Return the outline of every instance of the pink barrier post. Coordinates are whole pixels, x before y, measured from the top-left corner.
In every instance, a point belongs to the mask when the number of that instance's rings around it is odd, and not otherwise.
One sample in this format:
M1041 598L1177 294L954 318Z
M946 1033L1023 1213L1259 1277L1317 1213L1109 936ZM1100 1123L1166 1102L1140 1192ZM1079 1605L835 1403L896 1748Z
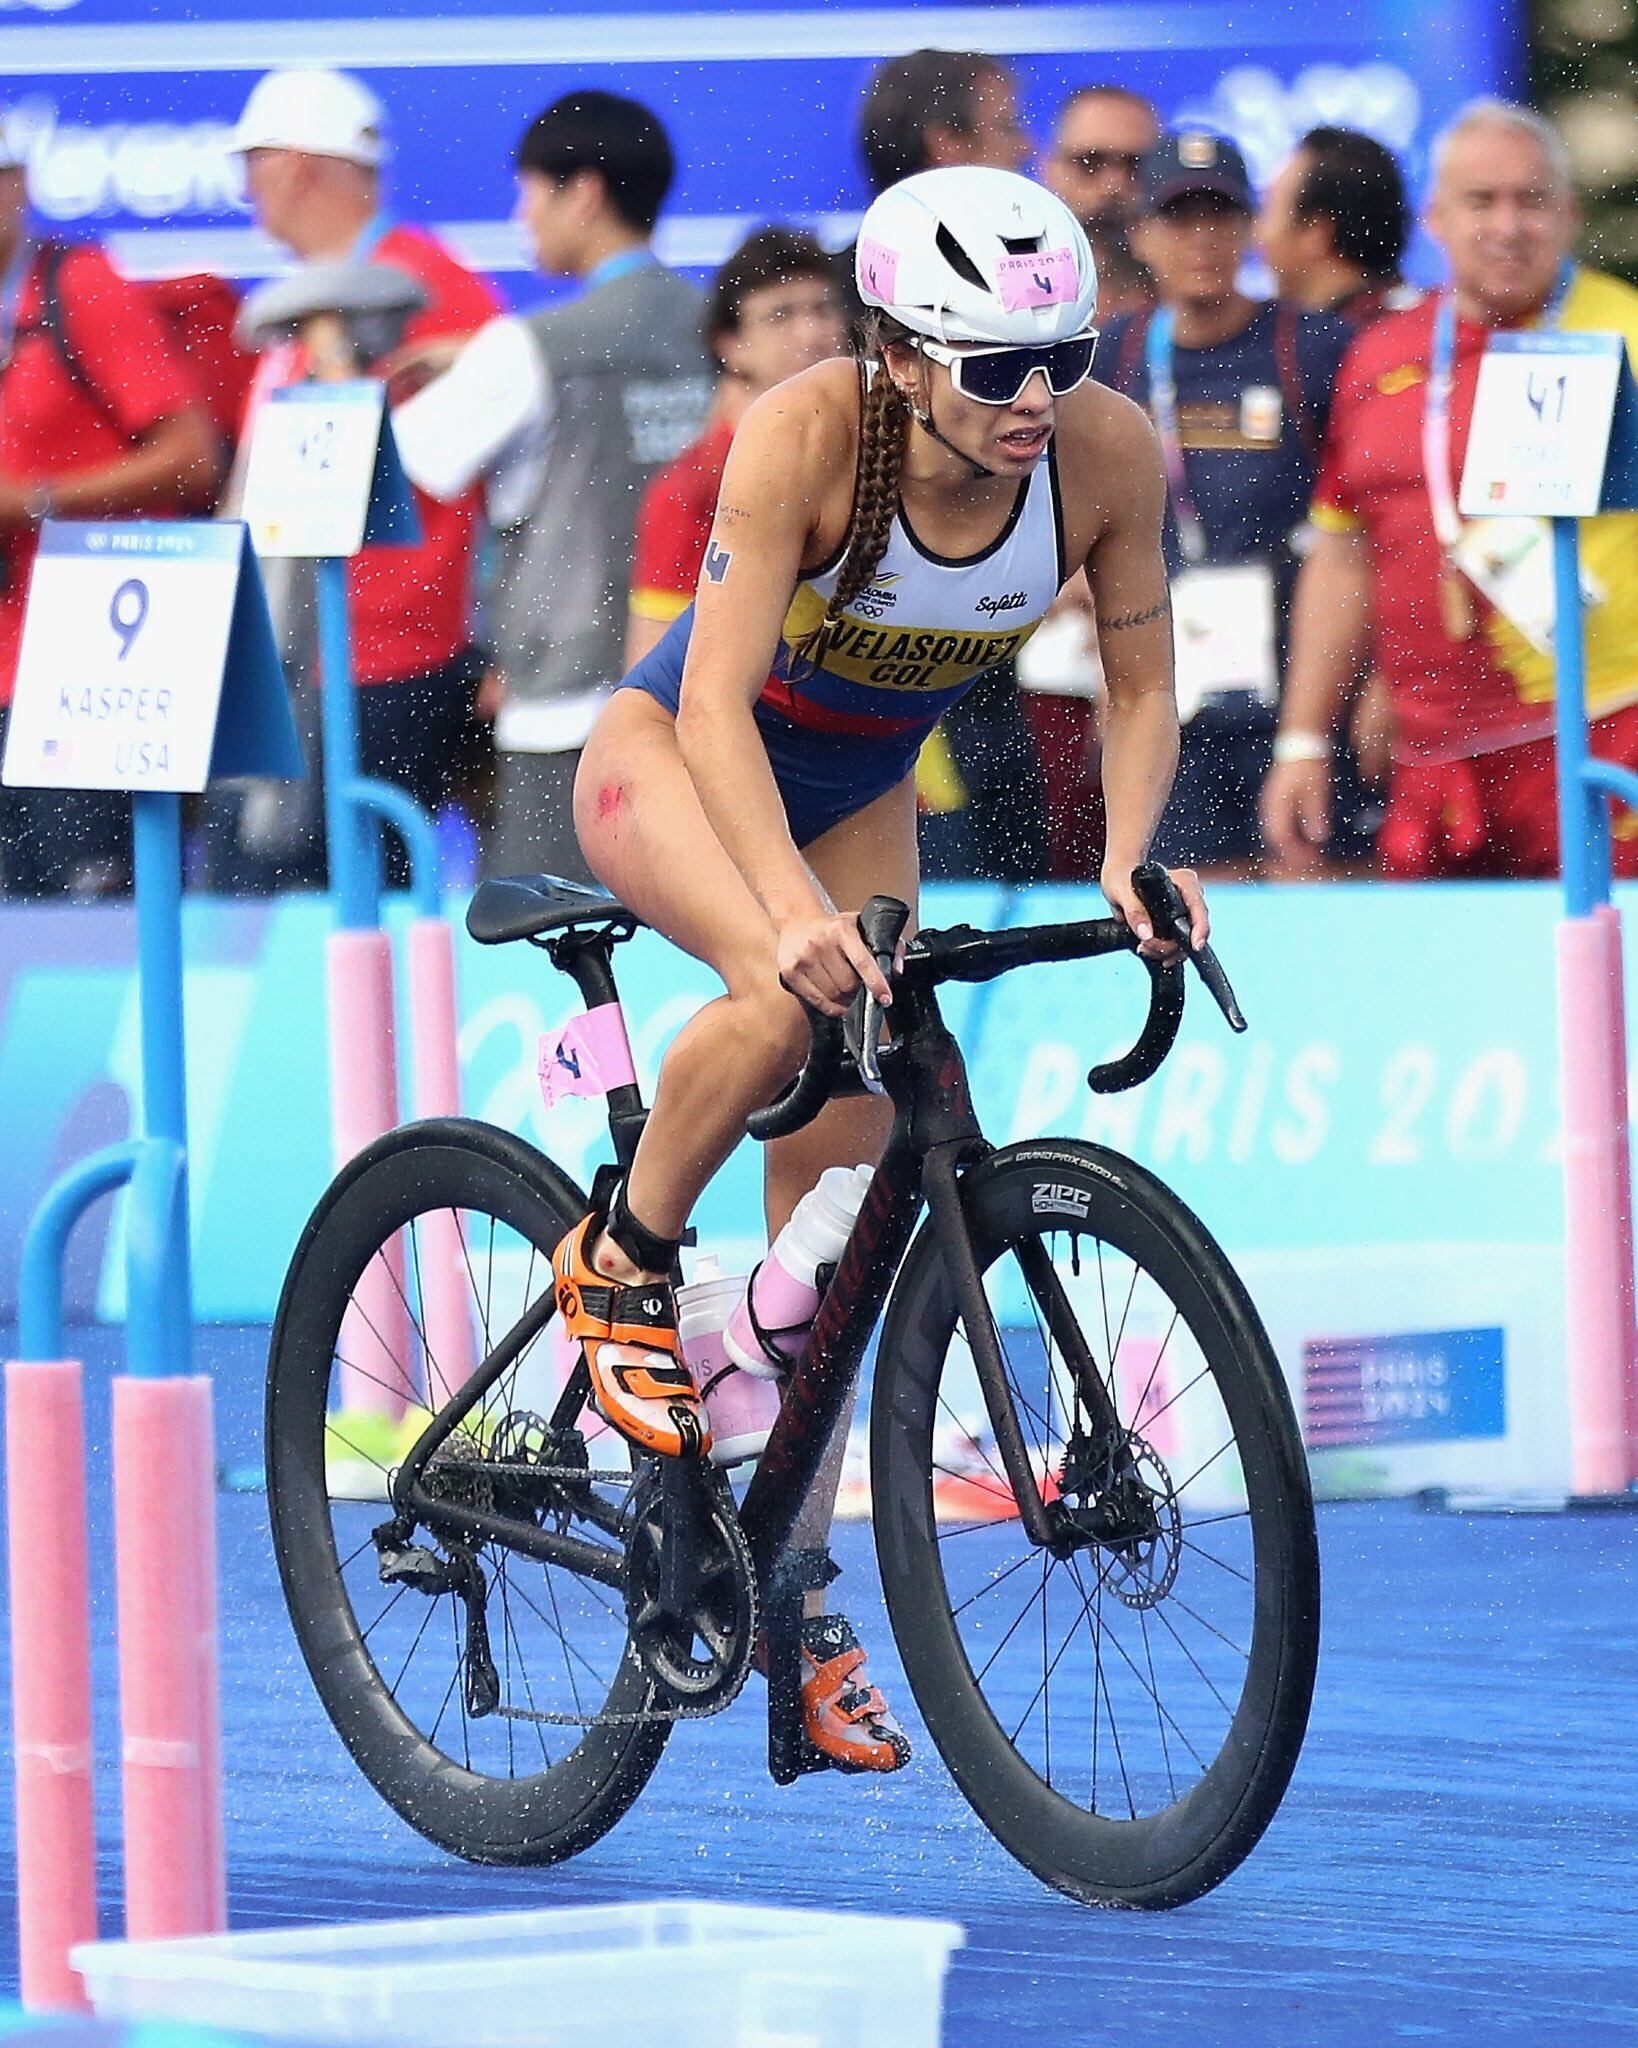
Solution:
M67 1963L71 1947L97 1937L85 1462L81 1368L77 1362L10 1361L6 1366L6 1465L21 1985L22 2002L32 2010L89 2010L81 1980Z
M392 957L389 937L381 930L348 928L331 933L327 946L331 1107L334 1160L338 1169L398 1122ZM341 1385L345 1409L398 1417L417 1390L409 1383L410 1323L405 1294L401 1243L388 1259L376 1259L361 1277L343 1327Z
M411 1020L415 1114L421 1118L460 1116L459 1042L453 932L447 919L426 917L413 920L407 934L408 999ZM476 1365L468 1273L454 1213L445 1210L427 1216L417 1229L419 1305L424 1313L423 1339L427 1356L427 1396L433 1406L464 1383Z
M210 1452L210 1382L196 1378L120 1376L112 1384L118 1628L122 1731L127 1935L136 1940L221 1931L225 1923L219 1777L220 1753L214 1618L214 1477Z
M1595 917L1565 919L1558 927L1558 986L1564 1132L1567 1328L1572 1444L1572 1491L1582 1496L1620 1493L1628 1484L1628 1373L1635 1346L1629 1134L1624 1109L1624 1032L1618 995L1619 929ZM1612 943L1616 951L1616 974L1611 971Z
M1618 1164L1626 1176L1627 1199L1617 1215L1621 1230L1620 1271L1631 1276L1635 1271L1634 1229L1631 1193L1631 1160L1627 1030L1624 967L1624 942L1621 912L1612 904L1597 906L1592 915L1602 934L1608 997L1609 1052L1612 1114L1616 1131L1624 1136ZM1629 1304L1623 1314L1623 1382L1626 1390L1627 1470L1629 1483L1638 1479L1638 1304Z

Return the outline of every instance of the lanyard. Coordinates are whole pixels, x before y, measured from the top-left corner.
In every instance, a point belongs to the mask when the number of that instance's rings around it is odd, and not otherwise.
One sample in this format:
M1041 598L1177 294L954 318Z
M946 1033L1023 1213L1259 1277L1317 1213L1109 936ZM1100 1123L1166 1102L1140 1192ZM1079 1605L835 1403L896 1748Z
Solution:
M1153 313L1146 336L1146 357L1151 409L1161 448L1181 551L1186 562L1192 565L1204 561L1208 546L1207 535L1190 491L1179 429L1174 364L1173 318L1169 310L1162 308Z
M644 246L618 253L605 259L586 274L582 280L582 291L590 291L656 264L658 260L651 247Z
M1429 380L1426 384L1422 423L1422 455L1434 530L1441 547L1448 552L1461 537L1462 523L1457 507L1451 450L1450 407L1454 382L1457 324L1453 292L1441 293L1434 316ZM1568 259L1561 268L1551 296L1542 310L1539 326L1556 329L1577 271Z
M387 235L392 232L395 223L387 213L378 213L369 220L361 231L351 251L350 260L354 262L369 262L374 258Z

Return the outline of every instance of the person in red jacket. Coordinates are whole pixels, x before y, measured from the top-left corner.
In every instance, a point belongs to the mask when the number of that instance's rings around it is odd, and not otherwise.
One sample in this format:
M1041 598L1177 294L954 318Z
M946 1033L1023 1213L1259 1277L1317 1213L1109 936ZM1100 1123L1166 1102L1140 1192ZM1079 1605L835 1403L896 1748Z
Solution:
M216 450L199 394L144 295L122 278L97 246L42 243L31 228L25 168L0 131L0 736L12 701L27 592L39 525L46 517L117 518L149 514L177 516L206 507L217 478ZM119 797L8 788L0 791L0 879L8 896L99 894L122 884L129 872L128 805ZM58 326L45 318L48 278Z
M384 111L366 87L346 73L315 70L270 72L253 90L235 129L234 148L244 156L248 197L259 226L305 265L361 259L393 265L425 286L429 302L407 324L403 354L476 332L501 309L491 288L426 231L394 222L383 209L382 168L389 154ZM415 548L365 549L349 564L349 618L359 713L360 762L365 773L392 781L434 812L449 799L457 775L474 760L477 699L487 662L472 633L472 582L480 499L476 488L449 504L416 492L423 539ZM269 391L309 374L302 348L297 344L269 350L260 367L249 410ZM395 845L389 850L389 880L402 878Z

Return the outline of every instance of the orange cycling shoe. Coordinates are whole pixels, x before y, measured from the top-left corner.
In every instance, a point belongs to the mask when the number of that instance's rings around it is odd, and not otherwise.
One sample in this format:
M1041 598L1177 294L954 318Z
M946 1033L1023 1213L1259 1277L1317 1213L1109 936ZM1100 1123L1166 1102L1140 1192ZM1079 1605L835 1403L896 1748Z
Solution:
M703 1457L712 1443L705 1410L681 1355L671 1283L652 1280L629 1286L603 1275L593 1265L587 1248L592 1237L607 1224L596 1212L574 1227L552 1254L557 1302L566 1336L584 1350L596 1408L619 1433L644 1450L663 1456Z
M808 1739L832 1767L848 1773L897 1771L910 1761L911 1746L878 1688L862 1681L866 1654L848 1621L840 1615L826 1614L803 1619L801 1633L803 1727Z

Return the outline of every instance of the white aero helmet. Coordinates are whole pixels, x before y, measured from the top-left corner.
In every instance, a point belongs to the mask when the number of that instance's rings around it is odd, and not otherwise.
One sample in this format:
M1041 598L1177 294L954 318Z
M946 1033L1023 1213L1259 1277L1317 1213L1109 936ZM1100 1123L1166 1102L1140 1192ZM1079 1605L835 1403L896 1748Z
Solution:
M946 343L1000 346L1041 346L1082 334L1091 326L1097 299L1097 273L1087 235L1069 208L1047 189L1014 172L972 166L935 169L910 176L880 194L864 215L856 251L856 278L862 299L918 334Z

